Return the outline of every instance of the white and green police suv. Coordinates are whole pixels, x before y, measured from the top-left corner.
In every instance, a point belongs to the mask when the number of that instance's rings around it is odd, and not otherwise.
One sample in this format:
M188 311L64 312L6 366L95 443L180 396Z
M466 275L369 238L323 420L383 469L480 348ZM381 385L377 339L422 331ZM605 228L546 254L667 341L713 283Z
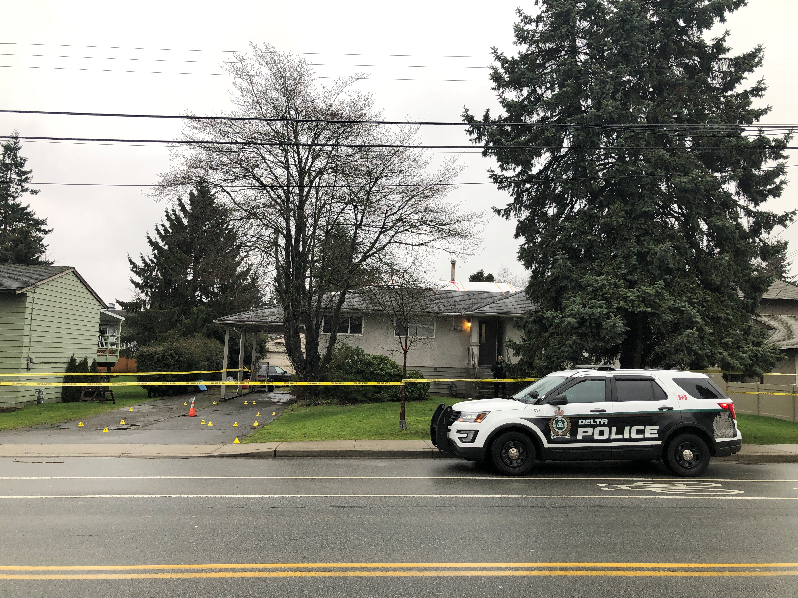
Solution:
M440 405L431 420L431 440L441 451L454 453L464 459L489 461L501 474L525 475L538 460L662 460L674 474L693 477L704 473L712 456L728 456L741 450L742 438L737 428L733 403L707 375L692 372L667 370L617 370L602 368L561 371L550 374L510 398L463 401L452 406Z

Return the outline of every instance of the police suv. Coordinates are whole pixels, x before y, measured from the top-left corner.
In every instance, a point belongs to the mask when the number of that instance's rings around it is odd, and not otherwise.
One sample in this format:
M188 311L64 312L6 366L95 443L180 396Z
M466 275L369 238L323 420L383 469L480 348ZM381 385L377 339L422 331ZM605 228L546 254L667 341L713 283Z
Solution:
M562 371L550 374L508 399L471 400L448 406L441 404L433 416L430 429L432 442L443 452L451 452L466 459L489 461L499 472L510 475L527 474L537 460L662 460L675 475L694 477L704 473L712 456L728 456L741 450L742 438L737 426L733 403L707 375L692 372L656 370L619 370L600 368Z

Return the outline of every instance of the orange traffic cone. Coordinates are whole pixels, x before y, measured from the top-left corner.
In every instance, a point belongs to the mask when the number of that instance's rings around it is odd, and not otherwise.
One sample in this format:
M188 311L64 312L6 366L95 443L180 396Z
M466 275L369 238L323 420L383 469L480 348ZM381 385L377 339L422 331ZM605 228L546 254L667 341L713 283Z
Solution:
M192 400L191 406L189 412L187 416L190 417L197 417L194 406L194 402Z

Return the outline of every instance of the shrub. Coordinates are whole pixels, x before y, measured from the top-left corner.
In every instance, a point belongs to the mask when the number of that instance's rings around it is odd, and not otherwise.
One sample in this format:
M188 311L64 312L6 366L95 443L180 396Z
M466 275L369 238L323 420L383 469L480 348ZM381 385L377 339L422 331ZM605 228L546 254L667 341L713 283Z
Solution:
M362 382L397 382L402 380L402 367L387 356L370 354L357 347L342 344L335 348L327 373L328 380L333 381ZM318 395L324 402L343 403L371 403L391 401L401 401L400 386L332 386L322 388ZM423 400L429 397L429 383L415 383L406 386L406 400ZM409 371L408 378L422 378L421 372Z
M155 371L172 372L215 370L221 370L223 354L223 345L217 341L202 337L193 337L172 340L139 348L136 354L138 371L145 372ZM206 374L164 374L143 377L139 380L150 396L169 396L197 391L196 381L210 377ZM160 381L193 383L185 385L172 385L164 386L148 385L147 382L162 382Z

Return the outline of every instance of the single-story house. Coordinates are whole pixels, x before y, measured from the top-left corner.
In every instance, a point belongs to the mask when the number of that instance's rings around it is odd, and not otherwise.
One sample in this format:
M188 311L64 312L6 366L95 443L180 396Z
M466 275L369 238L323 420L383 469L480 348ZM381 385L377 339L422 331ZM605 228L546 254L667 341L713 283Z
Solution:
M430 291L430 296L419 316L413 319L413 335L416 339L408 353L408 369L420 371L427 378L470 378L491 377L490 367L500 353L507 361L512 357L506 342L511 339L520 341L520 332L514 324L532 306L522 291L516 291L512 286L492 283L452 283L444 280L439 287ZM361 348L368 353L388 355L398 363L402 363L402 352L389 315L371 299L369 293L353 291L348 293L341 312L337 336L338 342ZM278 308L267 308L224 317L216 321L227 326L250 331L282 331L282 311ZM321 339L322 348L326 344L330 330L323 324ZM268 355L262 360L274 363L283 357ZM437 392L448 392L447 383L433 389Z
M107 305L74 268L62 266L29 266L0 263L0 374L37 373L63 373L72 354L78 360L85 358L90 362L98 356L107 361L114 357L106 346L104 356L98 355L98 335L102 314ZM47 402L60 401L61 388L50 386L0 386L0 408L36 401L38 388ZM1 381L46 382L63 382L63 376L38 376L24 377L0 376ZM121 320L106 313L109 324L112 320L117 331Z

